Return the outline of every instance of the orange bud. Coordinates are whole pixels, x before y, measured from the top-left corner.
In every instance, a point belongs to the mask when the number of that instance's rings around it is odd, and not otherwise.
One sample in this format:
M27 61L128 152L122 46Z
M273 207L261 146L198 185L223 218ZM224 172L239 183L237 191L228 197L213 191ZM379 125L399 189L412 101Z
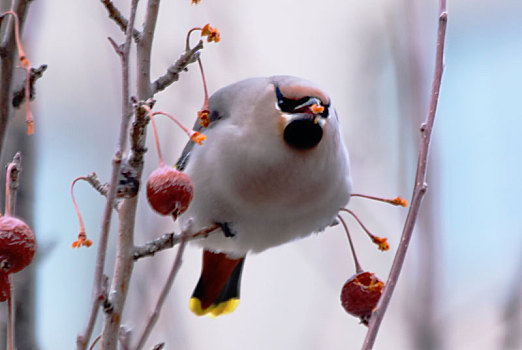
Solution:
M194 132L191 136L190 139L194 142L200 145L202 145L202 142L206 139L206 135L202 134L198 132Z
M373 236L372 239L373 243L377 244L378 245L378 249L382 251L386 251L389 250L390 247L388 241L387 243L387 238L383 238L375 236Z
M201 36L203 37L207 36L207 42L214 42L218 43L220 40L220 34L218 29L216 28L211 27L210 24L206 24L202 29L201 32Z
M198 114L199 123L202 127L207 128L210 122L209 115L209 111L207 110L201 110L197 112L199 113Z

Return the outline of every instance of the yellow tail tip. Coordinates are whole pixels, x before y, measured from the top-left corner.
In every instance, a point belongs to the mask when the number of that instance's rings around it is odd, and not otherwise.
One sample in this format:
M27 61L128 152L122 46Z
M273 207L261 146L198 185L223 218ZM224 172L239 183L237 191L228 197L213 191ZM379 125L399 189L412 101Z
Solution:
M198 316L202 316L207 314L216 306L213 304L206 308L202 308L201 303L201 302L198 298L194 297L191 297L189 301L189 308L194 314Z
M210 311L209 316L212 317L216 318L216 317L232 313L237 307L239 303L239 298L233 298L226 301L222 302L217 305Z
M189 301L189 308L195 315L200 316L207 315L212 318L216 318L219 316L225 315L233 312L237 307L239 303L239 298L233 298L229 300L222 302L218 304L213 304L206 308L202 308L200 299L193 297Z

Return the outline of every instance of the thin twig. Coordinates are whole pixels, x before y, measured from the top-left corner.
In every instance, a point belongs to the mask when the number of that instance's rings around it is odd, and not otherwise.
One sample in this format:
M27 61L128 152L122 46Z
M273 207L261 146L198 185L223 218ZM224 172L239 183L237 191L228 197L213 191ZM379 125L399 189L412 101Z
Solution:
M369 328L362 349L365 350L372 349L378 332L400 274L419 211L422 199L427 189L426 181L427 160L433 126L434 122L444 67L444 61L443 63L445 36L447 23L446 0L440 0L435 69L431 94L430 105L426 121L421 125L421 134L422 140L420 145L419 152L416 175L411 204L403 230L401 240L387 281L381 297L377 306L372 313L370 320Z
M200 40L197 45L192 48L187 50L182 54L180 56L174 64L170 66L165 74L152 83L152 88L153 94L163 90L174 82L179 80L179 74L182 72L187 70L187 66L192 63L196 62L199 56L199 52L203 47L203 42L204 41Z
M123 350L128 350L130 349L130 345L131 337L132 333L130 328L124 326L120 326L119 334L118 338L120 343L120 349Z
M99 335L95 338L93 342L89 348L89 350L94 350L95 347L97 343L101 338L101 334Z
M16 47L15 31L13 27L14 16L8 16L2 21L0 43L0 86L2 87L0 90L0 156L2 152L9 119L12 111L11 105L12 97L12 92L13 74L15 66L17 52ZM19 0L16 4L16 8L12 9L17 14L19 31L23 30L26 14L29 8L30 0Z
M105 319L103 330L102 348L108 350L117 349L117 334L121 321L134 261L133 256L133 240L136 211L138 201L136 196L124 201L120 210L120 225L118 235L118 248L116 264L111 287L110 300L113 310ZM145 16L144 27L141 38L137 44L137 60L138 64L137 85L137 92L138 100L144 101L152 97L150 79L151 50L155 27L159 10L159 0L149 0L146 7L147 11ZM143 155L146 150L145 146L146 134L147 114L139 104L136 107L136 119L131 132L132 153L129 158L129 165L136 169L136 178L140 180L143 168ZM129 19L128 29L132 27Z
M90 184L93 188L103 196L107 196L109 187L108 183L102 184L97 175L94 171L84 177L84 180Z
M154 309L147 322L144 330L142 334L139 339L138 343L135 349L140 350L142 349L146 341L158 319L162 308L166 298L171 288L175 278L181 266L182 261L182 257L184 250L186 242L186 237L182 232L181 239L175 259L172 266L171 270L158 298L157 302Z
M35 90L34 86L36 81L37 80L42 77L47 68L47 64L44 64L39 67L30 69L29 86L29 93L31 102L34 98L35 94ZM16 89L13 93L12 102L12 106L15 108L19 108L26 98L26 80L24 80L21 86Z
M113 211L113 205L117 192L117 185L120 172L121 162L121 157L125 150L127 139L128 128L132 114L132 110L130 104L129 81L129 62L128 58L130 50L132 31L134 24L138 0L133 0L131 4L131 14L129 20L124 47L126 54L122 59L122 117L120 127L119 140L113 161L113 165L107 198L99 241L93 287L91 308L86 328L82 334L77 337L77 350L85 350L88 345L94 327L101 303L105 299L103 296L103 274L104 270L108 239L108 235ZM109 347L102 347L108 349Z
M138 246L134 248L134 261L144 257L153 256L158 252L167 249L171 248L177 244L179 244L183 238L188 242L194 240L208 237L208 235L219 228L219 225L215 224L207 227L195 233L191 234L187 232L183 232L177 236L175 233L167 233L158 238L146 243L142 246Z
M5 214L9 213L9 214L13 216L15 215L16 199L17 191L19 187L19 177L21 170L21 156L20 152L17 152L8 166L6 183L7 187L6 190L6 201Z
M109 0L100 0L105 7L108 12L110 18L114 20L114 21L120 28L125 34L127 30L128 21L121 13L117 7ZM140 40L141 34L137 29L133 29L132 35L136 43Z

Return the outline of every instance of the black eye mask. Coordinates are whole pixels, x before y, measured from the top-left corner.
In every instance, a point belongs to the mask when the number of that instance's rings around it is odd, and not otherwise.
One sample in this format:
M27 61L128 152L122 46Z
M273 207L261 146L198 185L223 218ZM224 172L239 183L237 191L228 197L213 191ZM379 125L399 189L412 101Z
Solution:
M278 108L283 112L288 113L309 113L310 107L315 104L325 107L322 113L320 113L322 118L328 118L328 106L323 106L319 99L315 97L311 96L306 96L302 98L298 99L292 99L284 97L280 90L276 84L275 90L277 101Z

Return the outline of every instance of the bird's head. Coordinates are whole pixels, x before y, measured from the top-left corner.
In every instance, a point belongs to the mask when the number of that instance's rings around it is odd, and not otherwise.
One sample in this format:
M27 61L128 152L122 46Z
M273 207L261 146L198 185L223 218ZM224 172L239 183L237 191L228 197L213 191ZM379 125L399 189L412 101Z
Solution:
M335 136L337 128L337 120L335 111L331 106L330 98L312 82L297 77L280 75L264 78L251 78L228 86L218 91L211 97L209 102L211 114L211 128L219 124L212 121L229 120L221 126L227 125L242 130L230 132L241 135L252 142L258 142L255 147L266 145L266 141L278 139L292 150L303 151L314 149L326 139L328 132Z
M275 108L279 113L281 120L281 128L283 138L286 144L293 148L303 150L314 148L323 140L324 129L330 116L330 99L318 88L311 83L305 80L286 76L278 76L273 78L272 82L274 94L276 99Z

